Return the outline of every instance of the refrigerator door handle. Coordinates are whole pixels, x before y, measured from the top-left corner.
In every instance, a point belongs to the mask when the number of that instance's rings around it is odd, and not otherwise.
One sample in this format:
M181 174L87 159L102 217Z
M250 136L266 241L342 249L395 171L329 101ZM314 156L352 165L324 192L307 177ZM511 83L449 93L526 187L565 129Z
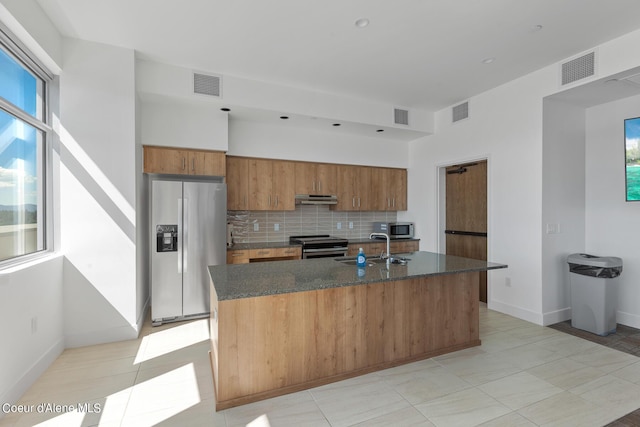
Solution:
M184 235L184 229L183 206L183 200L180 198L177 199L178 211L178 243L177 266L178 274L181 274L183 271L183 257Z
M182 228L183 232L183 239L182 244L183 244L182 267L182 272L185 273L188 271L188 257L189 229L188 225L191 219L189 217L189 199L185 197L182 201L181 205L183 210L181 219L183 224Z

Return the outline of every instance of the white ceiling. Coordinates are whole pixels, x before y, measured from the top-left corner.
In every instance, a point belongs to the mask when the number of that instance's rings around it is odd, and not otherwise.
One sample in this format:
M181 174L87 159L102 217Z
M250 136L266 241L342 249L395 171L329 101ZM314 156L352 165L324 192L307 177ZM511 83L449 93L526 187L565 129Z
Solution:
M635 0L86 0L36 0L65 36L135 49L139 57L198 70L371 99L401 107L439 110L525 74L575 55L640 27L640 1ZM353 23L363 17L371 20L367 28L357 28ZM482 64L484 58L496 58L491 64Z

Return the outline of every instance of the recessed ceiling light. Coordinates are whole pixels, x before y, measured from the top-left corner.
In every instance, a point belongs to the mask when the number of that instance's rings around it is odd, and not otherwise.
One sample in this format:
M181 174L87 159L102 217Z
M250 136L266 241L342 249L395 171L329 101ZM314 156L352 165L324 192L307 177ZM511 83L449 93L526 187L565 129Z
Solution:
M537 32L543 29L543 26L538 24L539 25L534 25L531 30L533 31L531 32Z
M231 108L223 107L219 109L224 112L228 112L232 110L229 109Z
M379 129L375 131L379 133L381 132L384 132L384 129Z
M333 123L332 126L337 127L342 125L339 123Z
M286 120L290 118L287 116L280 116L280 119Z
M493 57L488 57L490 58L486 58L481 61L484 64L490 64L495 61L495 58Z
M370 21L366 18L360 18L355 21L355 26L359 28L363 28L369 25Z

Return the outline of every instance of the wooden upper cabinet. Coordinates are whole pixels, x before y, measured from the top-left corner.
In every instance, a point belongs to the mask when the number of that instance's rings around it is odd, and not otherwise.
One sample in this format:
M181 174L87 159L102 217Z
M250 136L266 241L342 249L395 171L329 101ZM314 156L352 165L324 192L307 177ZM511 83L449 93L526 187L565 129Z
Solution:
M375 199L373 192L377 190L372 183L373 172L376 168L363 166L337 165L337 186L338 204L330 206L332 209L342 211L377 210L372 205Z
M249 158L227 156L226 160L227 210L249 210Z
M394 211L407 210L407 173L405 169L385 168L378 168L378 177L379 195L378 204L379 210Z
M295 173L294 162L265 159L249 159L249 210L295 210L295 193L294 189Z
M192 175L215 176L225 176L226 171L225 162L225 153L216 151L197 150L167 147L149 146L143 146L144 160L144 164L143 169L145 173L170 174Z
M295 194L328 195L335 195L337 191L336 175L337 167L335 164L314 163L306 162L295 162Z

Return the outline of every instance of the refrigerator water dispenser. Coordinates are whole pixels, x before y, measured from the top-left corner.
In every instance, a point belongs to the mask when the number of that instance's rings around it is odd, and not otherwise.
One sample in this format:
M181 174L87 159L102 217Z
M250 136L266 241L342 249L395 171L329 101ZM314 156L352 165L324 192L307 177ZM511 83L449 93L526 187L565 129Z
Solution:
M176 252L178 249L178 225L157 225L156 230L157 252Z

